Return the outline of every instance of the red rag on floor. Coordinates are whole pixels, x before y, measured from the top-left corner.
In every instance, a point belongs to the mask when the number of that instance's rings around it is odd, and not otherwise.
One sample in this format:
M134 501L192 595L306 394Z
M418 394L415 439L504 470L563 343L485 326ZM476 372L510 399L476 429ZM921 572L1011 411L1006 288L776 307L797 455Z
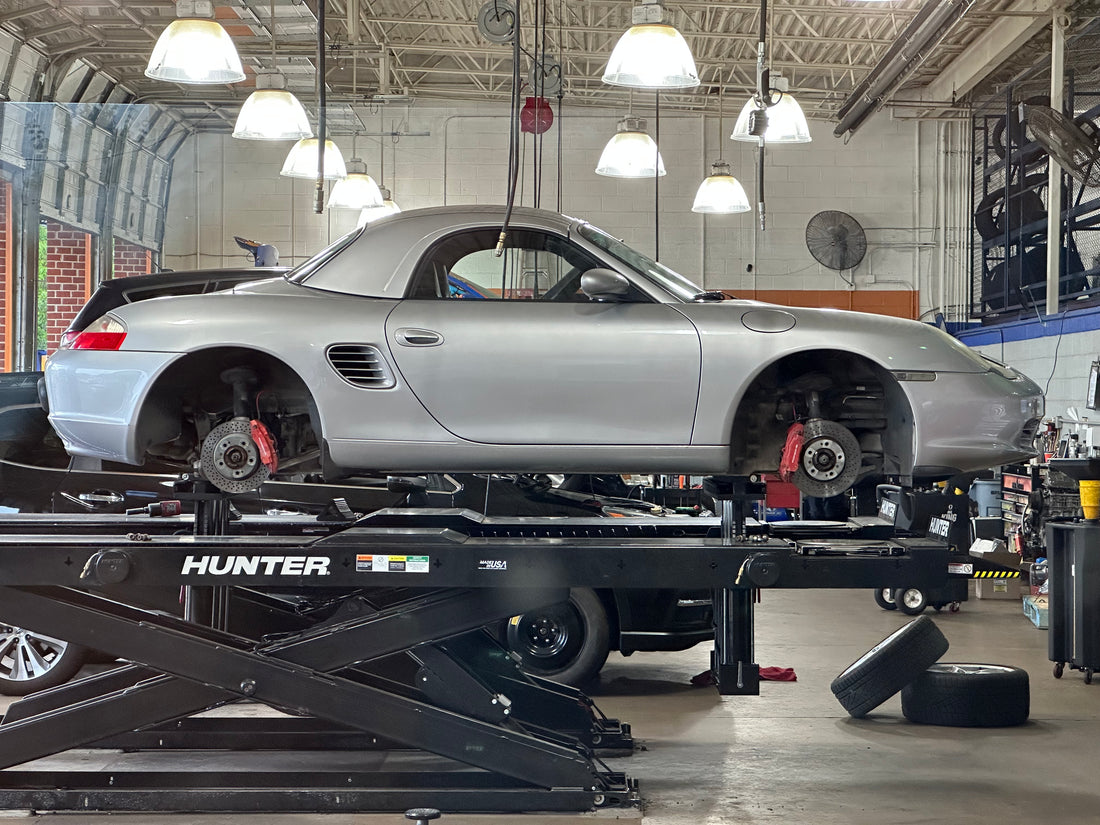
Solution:
M798 680L793 668L769 667L761 667L759 671L760 680L793 682Z

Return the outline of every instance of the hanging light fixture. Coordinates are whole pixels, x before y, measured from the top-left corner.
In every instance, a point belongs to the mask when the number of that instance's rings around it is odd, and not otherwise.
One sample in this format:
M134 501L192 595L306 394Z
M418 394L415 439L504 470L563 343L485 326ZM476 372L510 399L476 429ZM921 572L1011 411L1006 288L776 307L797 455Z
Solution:
M296 140L313 136L304 107L293 94L285 90L286 80L282 72L258 73L256 80L256 89L245 102L238 116L232 136L239 139L260 140Z
M388 188L383 186L379 188L382 200L380 205L365 208L361 211L357 226L362 226L375 221L383 217L401 212L401 208L396 204L392 198L392 194Z
M692 206L692 211L697 213L718 214L733 214L746 212L752 210L745 189L737 179L732 176L730 164L722 160L717 160L711 166L711 172L701 183Z
M394 202L394 197L385 186L379 186L378 190L382 195L382 206L368 207L359 213L359 226L373 222L388 215L394 215L402 209ZM378 180L386 180L386 145L378 140ZM397 132L391 132L394 149L394 177L397 178ZM385 134L382 110L378 109L378 135Z
M317 138L303 138L292 147L279 174L289 177L316 179L318 173L319 157L319 142ZM338 180L347 176L346 167L340 150L332 140L326 139L324 146L324 180Z
M616 134L609 140L602 153L595 171L599 175L624 178L642 178L666 175L666 171L656 143L646 132L647 124L645 119L628 115L618 122Z
M245 74L233 41L226 31L214 18L213 0L178 0L176 11L178 17L161 33L151 55L144 75L154 79L185 84L223 84L239 82L245 79Z
M328 202L328 208L359 209L382 206L384 201L378 185L368 173L365 162L356 156L355 142L357 135L353 135L352 157L347 164L347 176L339 181L333 186Z
M750 211L751 207L743 186L731 173L731 166L722 159L720 150L719 157L711 166L711 172L699 186L692 208L692 212L712 214L732 214ZM724 140L723 117L723 79L719 77L719 120L718 127L719 147Z
M277 68L275 17L275 5L273 0L270 7L271 61L272 67L270 72L257 74L256 89L245 102L239 113L232 136L239 139L262 140L295 140L312 137L313 133L303 106L293 94L286 90L286 78Z
M761 135L768 144L808 143L812 140L806 118L800 106L793 96L788 93L789 84L786 78L778 75L773 78L767 101L761 102L756 94L746 102L736 122L730 137L735 140L747 142L758 142ZM763 134L759 134L762 122Z
M644 0L632 10L632 25L621 37L613 50L602 80L611 85L653 89L680 89L697 87L700 81L694 60L687 42L677 29L664 21L664 10L659 0Z

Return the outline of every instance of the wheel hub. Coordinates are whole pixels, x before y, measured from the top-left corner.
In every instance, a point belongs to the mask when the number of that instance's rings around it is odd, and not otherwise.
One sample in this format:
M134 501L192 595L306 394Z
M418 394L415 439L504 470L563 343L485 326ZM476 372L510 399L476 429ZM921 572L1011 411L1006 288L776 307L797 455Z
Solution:
M200 466L204 475L218 488L230 493L242 493L257 489L270 475L269 469L262 460L259 448L252 437L249 421L243 418L233 418L210 431L203 443Z
M531 622L529 636L533 652L537 655L552 655L560 651L564 646L568 638L568 632L550 617L541 617Z
M803 466L807 475L818 481L831 481L839 476L844 470L846 459L843 448L834 440L827 438L819 438L808 443L805 448L803 456Z

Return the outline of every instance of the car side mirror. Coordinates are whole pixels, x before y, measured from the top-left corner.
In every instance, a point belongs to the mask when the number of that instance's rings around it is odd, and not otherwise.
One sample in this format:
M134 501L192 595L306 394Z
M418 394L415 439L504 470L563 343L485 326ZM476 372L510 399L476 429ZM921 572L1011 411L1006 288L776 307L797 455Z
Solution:
M630 283L621 273L605 268L594 268L583 273L581 277L580 286L583 293L592 301L613 302L622 301L628 294L630 290Z

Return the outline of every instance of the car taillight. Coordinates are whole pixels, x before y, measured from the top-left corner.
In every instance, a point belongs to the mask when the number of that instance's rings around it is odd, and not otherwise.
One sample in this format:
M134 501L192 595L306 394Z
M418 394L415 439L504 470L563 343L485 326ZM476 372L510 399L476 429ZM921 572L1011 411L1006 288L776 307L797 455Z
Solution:
M126 328L121 322L111 316L107 315L90 324L85 330L75 334L67 347L64 337L61 343L62 348L90 350L119 350L126 336Z

